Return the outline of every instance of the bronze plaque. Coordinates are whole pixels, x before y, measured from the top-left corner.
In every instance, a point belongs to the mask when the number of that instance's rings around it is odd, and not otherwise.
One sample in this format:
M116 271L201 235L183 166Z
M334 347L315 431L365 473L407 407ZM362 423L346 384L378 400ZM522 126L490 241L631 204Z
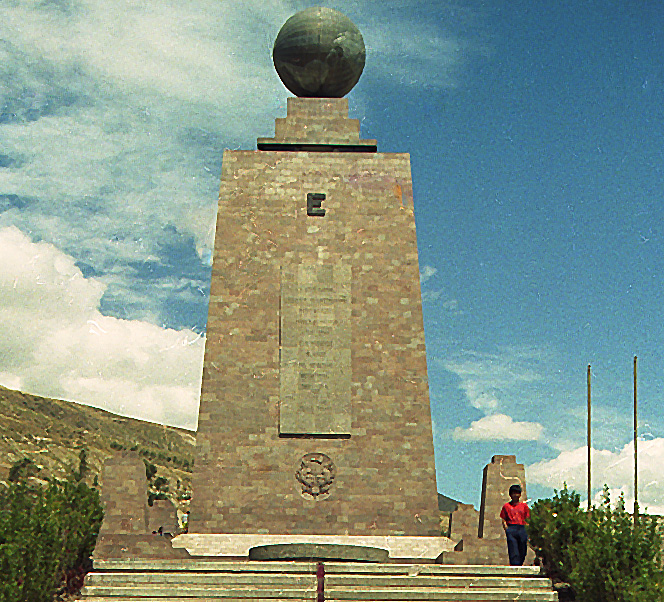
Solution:
M351 355L351 267L347 265L297 265L282 268L281 276L280 361L280 435L350 435L351 419L350 411Z

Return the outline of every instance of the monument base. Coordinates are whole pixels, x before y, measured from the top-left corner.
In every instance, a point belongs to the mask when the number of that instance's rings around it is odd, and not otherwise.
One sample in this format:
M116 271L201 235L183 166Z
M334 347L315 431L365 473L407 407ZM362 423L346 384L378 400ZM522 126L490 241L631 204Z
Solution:
M249 560L258 561L292 560L303 561L337 561L360 562L388 562L390 553L386 549L364 546L352 545L330 544L290 543L258 546L250 549L249 554Z
M192 556L228 557L237 558L250 558L250 549L266 546L298 545L327 546L353 546L361 548L371 548L387 551L390 561L412 561L435 562L442 558L443 553L452 551L459 542L446 537L408 536L366 536L263 534L204 534L189 533L179 535L171 541L173 548L184 548Z

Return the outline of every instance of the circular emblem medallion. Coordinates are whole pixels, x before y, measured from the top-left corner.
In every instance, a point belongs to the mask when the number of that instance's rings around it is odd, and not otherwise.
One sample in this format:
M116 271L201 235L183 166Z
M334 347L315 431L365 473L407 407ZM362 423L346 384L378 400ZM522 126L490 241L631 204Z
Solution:
M307 498L316 500L323 499L329 494L329 490L335 477L336 469L331 459L326 455L322 453L310 453L303 456L299 467L295 474L297 480L300 484L302 488L302 495Z

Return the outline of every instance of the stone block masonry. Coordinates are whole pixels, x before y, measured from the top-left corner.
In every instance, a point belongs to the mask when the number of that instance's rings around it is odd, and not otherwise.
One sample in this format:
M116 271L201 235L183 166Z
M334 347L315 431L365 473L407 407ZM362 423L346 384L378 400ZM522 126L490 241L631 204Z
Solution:
M482 502L480 510L478 537L485 539L504 539L504 533L499 515L503 505L509 501L509 488L513 485L520 485L522 489L521 501L527 501L526 481L524 465L516 462L516 455L495 455L485 467L483 473L483 477L481 498Z
M113 558L188 558L186 550L172 548L169 538L153 535L151 531L162 527L165 532L170 525L175 525L175 508L169 500L159 501L156 507L150 508L147 503L147 483L145 465L141 457L136 453L124 451L115 454L105 460L103 469L101 493L104 515L94 552L94 559Z
M363 535L439 535L438 512L410 163L407 153L375 153L375 141L359 140L359 121L347 118L347 99L290 98L287 118L278 121L274 139L259 139L258 151L225 151L217 224L189 533L231 533Z
M145 464L138 454L124 451L115 453L104 461L102 477L101 497L104 510L104 518L100 531L100 536L106 533L127 534L146 534L148 526L147 482Z

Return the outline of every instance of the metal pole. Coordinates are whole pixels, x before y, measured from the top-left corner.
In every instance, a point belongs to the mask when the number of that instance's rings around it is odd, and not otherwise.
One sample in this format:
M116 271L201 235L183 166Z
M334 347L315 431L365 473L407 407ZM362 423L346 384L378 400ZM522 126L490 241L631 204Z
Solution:
M591 507L591 365L588 365L587 370L587 482L588 498L587 505L589 511Z
M637 409L637 356L634 356L633 371L633 391L634 413L634 422L633 426L634 430L633 436L634 442L634 521L637 522L638 512L638 465L637 442L638 432Z

